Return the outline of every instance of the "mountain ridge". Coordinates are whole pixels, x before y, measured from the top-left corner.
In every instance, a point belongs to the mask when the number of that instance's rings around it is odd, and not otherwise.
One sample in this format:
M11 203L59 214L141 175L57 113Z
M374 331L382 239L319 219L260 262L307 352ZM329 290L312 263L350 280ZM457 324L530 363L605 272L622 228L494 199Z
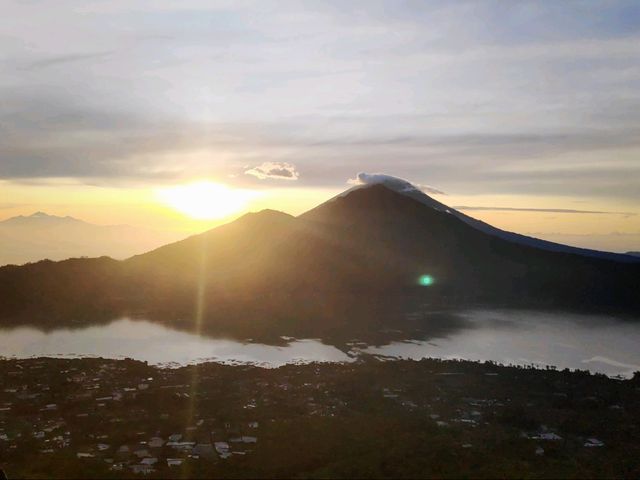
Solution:
M20 318L56 324L130 315L154 319L178 326L254 338L262 334L320 335L348 330L354 334L386 328L408 328L407 313L421 311L428 305L439 308L460 308L479 305L640 312L640 265L534 248L484 233L451 214L428 207L417 200L381 185L356 189L297 217L271 210L248 214L231 223L122 261L88 259L63 262L44 262L24 267L0 268L0 320L8 323ZM419 282L425 274L432 280L426 284Z
M623 262L629 262L634 263L640 261L632 255L603 251L566 245L500 229L482 221L465 214L434 199L423 191L406 180L382 174L366 174L360 173L357 177L358 181L369 182L357 185L328 201L342 197L358 189L369 188L375 185L382 185L389 189L414 199L436 210L445 212L453 215L469 225L485 233L516 243L546 250L568 253Z
M127 258L136 253L146 251L176 238L177 234L152 230L126 225L99 225L69 216L55 216L40 211L27 216L23 215L15 216L0 222L0 264L22 264L46 259L59 260L82 256L95 257L107 255L122 259Z

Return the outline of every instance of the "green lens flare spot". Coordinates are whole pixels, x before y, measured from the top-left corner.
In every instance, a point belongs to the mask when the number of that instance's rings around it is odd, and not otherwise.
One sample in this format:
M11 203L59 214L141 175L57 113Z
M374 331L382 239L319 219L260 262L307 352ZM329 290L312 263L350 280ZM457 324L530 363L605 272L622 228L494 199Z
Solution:
M434 278L430 275L420 275L418 283L422 286L430 286L434 284Z

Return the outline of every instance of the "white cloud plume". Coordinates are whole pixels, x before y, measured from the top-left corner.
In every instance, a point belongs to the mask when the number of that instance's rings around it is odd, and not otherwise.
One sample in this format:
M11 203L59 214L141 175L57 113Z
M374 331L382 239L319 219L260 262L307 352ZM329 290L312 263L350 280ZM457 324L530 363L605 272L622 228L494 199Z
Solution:
M359 172L356 177L347 181L348 184L355 185L366 185L381 184L386 185L395 190L402 191L407 191L418 190L426 193L442 195L447 195L443 192L430 186L419 184L413 184L403 179L385 174L377 173L371 174Z

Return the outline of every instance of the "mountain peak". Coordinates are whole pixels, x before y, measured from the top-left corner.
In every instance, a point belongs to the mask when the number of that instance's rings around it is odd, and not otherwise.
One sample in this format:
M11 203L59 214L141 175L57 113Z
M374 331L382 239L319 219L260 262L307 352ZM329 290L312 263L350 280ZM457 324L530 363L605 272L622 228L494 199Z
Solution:
M357 174L356 178L348 182L356 186L353 188L361 188L376 185L382 185L399 193L407 193L415 191L421 192L421 189L406 180L386 174L376 173L370 174L362 172Z
M266 219L289 218L293 218L292 216L286 213L277 210L271 209L265 209L255 212L250 212L245 214L240 217L240 219Z
M443 193L428 187L417 186L406 180L386 174L377 173L373 174L363 173L358 173L357 177L348 181L354 186L326 203L332 202L337 199L346 197L356 191L368 188L384 188L410 198L432 209L449 214L477 230L489 235L514 243L548 251L567 253L622 262L638 262L637 256L598 251L559 244L499 229L456 210L434 199L425 193L425 189L433 193Z
M87 223L70 216L61 216L51 215L42 211L38 211L30 215L21 215L12 217L2 221L0 223L4 225L44 225L67 224L72 224Z
M379 187L383 187L397 193L411 198L425 205L438 211L442 211L447 213L451 213L451 209L425 193L425 190L435 194L443 194L438 190L429 187L419 186L401 178L381 173L377 173L371 174L362 172L357 174L356 178L349 180L349 184L355 185L335 198L345 197L355 191L367 188Z
M22 216L16 218L21 218L39 220L37 219L54 221L77 222L83 222L71 216L64 216L52 215L42 211L38 211L26 217Z
M53 216L41 211L38 211L29 216L29 218L49 218Z

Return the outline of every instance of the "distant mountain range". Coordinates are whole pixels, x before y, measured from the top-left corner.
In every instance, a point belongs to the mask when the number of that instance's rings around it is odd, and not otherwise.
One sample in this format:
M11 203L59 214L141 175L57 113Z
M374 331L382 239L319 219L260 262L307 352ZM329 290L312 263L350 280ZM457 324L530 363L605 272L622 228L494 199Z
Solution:
M150 230L124 225L105 226L88 223L68 216L64 217L51 215L41 212L37 212L29 216L17 216L0 222L0 265L11 264L22 264L46 259L55 260L62 260L72 257L83 257L108 256L119 259L124 259L136 254L152 249L178 238L175 234Z
M398 328L424 309L483 305L640 312L640 261L637 257L582 250L511 234L476 221L431 199L409 184L388 178L376 184L356 187L298 217L270 210L246 215L227 225L122 261L105 258L36 263L22 267L0 267L0 317L5 323L23 319L51 324L80 322L123 315L138 315L204 331L228 332L249 337L271 334L326 335L345 330L356 332L372 331L393 325Z

